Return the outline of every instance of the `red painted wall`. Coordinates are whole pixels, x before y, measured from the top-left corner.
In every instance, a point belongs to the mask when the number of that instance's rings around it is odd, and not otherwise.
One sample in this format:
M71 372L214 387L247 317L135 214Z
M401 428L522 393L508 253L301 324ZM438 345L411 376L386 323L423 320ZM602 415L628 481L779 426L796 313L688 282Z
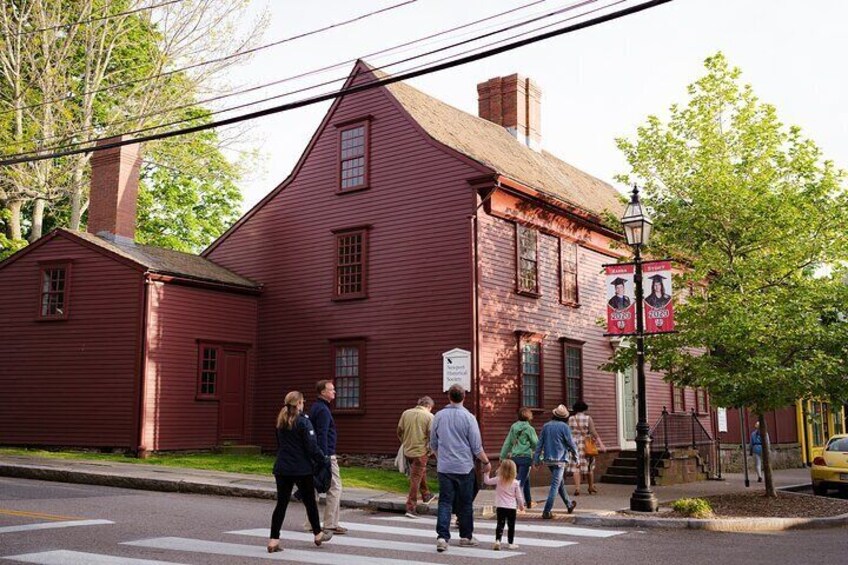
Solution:
M134 448L136 390L139 357L142 274L131 267L113 260L83 245L61 237L54 238L5 266L0 277L0 391L0 443ZM39 304L39 261L72 260L67 321L39 321L37 317Z
M427 393L441 406L442 353L456 347L472 350L472 277L470 216L474 210L474 195L466 180L480 175L480 169L452 156L426 138L386 92L378 89L345 97L331 110L326 123L317 133L290 182L209 252L209 258L265 286L259 301L259 327L254 426L256 440L273 448L273 423L287 390L303 390L309 403L315 398L314 382L331 376L330 338L365 337L367 360L363 376L363 412L353 414L336 413L340 453L392 453L397 450L396 424L401 412ZM335 253L333 229L369 225L368 299L339 302L332 301ZM370 189L350 194L337 194L338 132L334 124L372 115L370 135Z
M147 343L145 426L143 444L147 450L198 449L218 445L219 402L215 400L196 400L198 365L198 340L213 343L241 344L247 346L248 358L245 401L246 442L250 443L249 430L253 392L253 360L255 356L257 296L190 287L172 283L155 282L149 286L148 338Z
M563 347L560 338L583 341L583 379L584 399L589 406L599 434L608 448L619 448L619 418L617 402L616 375L598 369L614 353L609 338L603 336L604 329L595 323L605 317L606 298L602 265L617 261L611 252L601 253L602 249L609 249L609 239L599 233L577 228L555 232L570 222L552 220L549 214L528 226L547 229L538 234L538 267L541 296L537 298L516 293L516 223L504 215L507 210L521 215L523 220L533 221L538 210L506 203L509 197L493 197L494 214L481 212L479 240L481 367L484 386L484 412L487 449L499 449L520 404L518 381L519 361L517 330L545 335L542 344L544 393L542 411L535 416L537 429L550 418L550 411L560 403L566 403L564 384ZM583 242L578 253L578 280L580 307L574 307L560 303L559 236L578 238ZM660 373L647 371L648 422L652 426L660 416L663 406L671 406L671 389ZM709 417L704 415L702 422L709 431ZM691 402L694 407L694 394L690 390Z
M776 444L784 444L799 443L796 419L796 410L794 406L789 406L784 408L766 413L766 420L769 430L769 439ZM740 443L740 434L739 409L728 409L727 413L728 421L728 432L720 434L723 443ZM746 409L746 427L745 442L749 441L757 415Z

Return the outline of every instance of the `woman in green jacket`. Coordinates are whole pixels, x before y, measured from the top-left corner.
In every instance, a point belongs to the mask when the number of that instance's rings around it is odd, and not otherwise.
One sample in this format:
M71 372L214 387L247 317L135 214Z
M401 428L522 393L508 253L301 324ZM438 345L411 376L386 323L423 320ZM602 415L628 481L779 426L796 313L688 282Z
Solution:
M500 460L510 458L515 462L517 469L517 479L521 484L527 509L532 507L529 475L532 464L532 456L538 443L538 437L531 423L533 415L529 408L524 407L518 411L518 421L513 423L505 440L500 453Z

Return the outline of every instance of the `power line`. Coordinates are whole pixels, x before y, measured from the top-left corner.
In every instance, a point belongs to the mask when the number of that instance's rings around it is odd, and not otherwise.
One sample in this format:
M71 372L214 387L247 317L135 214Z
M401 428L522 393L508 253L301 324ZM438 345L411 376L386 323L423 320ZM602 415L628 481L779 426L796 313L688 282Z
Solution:
M7 37L19 37L57 29L74 27L104 20L112 19L162 7L184 1L185 0L170 0L168 1L123 12L89 19L46 27L12 34L0 34L0 36Z
M438 64L425 68L341 89L335 92L324 94L218 121L138 138L106 142L96 146L75 149L30 157L15 157L0 161L0 166L5 166L109 149L131 144L153 141L207 130L282 112L365 91L470 63L558 36L588 28L647 10L673 0L651 0L645 3L535 36L454 60ZM90 141L95 142L106 141L111 138L103 138Z
M376 54L381 54L479 23L546 1L538 0L529 4L434 34L396 46L315 70L288 77L237 91L173 107L166 110L159 110L135 116L109 124L111 127L162 114L166 114L270 87L352 63L360 59L367 59ZM542 20L598 1L599 0L583 0L575 3L491 32L458 42L378 67L381 70L473 42ZM214 115L248 107L311 90L345 80L347 75L277 95L238 105L210 112L204 115ZM193 121L198 118L184 118L173 121L149 126L124 133L135 134ZM73 143L57 144L29 151L16 153L16 156L31 155L47 150L60 150L79 145L88 141L82 141ZM68 137L65 135L55 135L38 140L43 141ZM81 133L97 130L97 125L75 132ZM619 0L606 6L607 8L627 0ZM550 27L550 25L530 31L536 31ZM3 149L14 146L10 144L3 147ZM583 14L593 13L597 9ZM563 23L566 19L555 23Z
M418 1L419 0L406 0L397 4L374 11L368 12L347 20L339 22L317 29L305 32L270 43L214 59L204 61L163 72L157 74L75 94L71 94L10 110L0 111L0 116L21 110L35 108L101 92L104 92L144 82L151 81L187 71L196 68L240 57L272 47L327 31L335 28L344 26ZM184 0L173 0L169 3Z

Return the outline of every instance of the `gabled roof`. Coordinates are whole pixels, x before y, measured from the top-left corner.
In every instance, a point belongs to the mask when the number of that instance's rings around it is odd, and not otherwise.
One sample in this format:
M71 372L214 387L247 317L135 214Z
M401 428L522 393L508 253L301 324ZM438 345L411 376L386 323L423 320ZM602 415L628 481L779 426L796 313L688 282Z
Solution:
M110 241L86 232L80 232L59 228L57 232L79 238L97 247L135 263L153 273L191 278L197 280L256 289L261 288L259 284L238 275L211 261L200 256L152 246L137 244L132 244Z
M619 217L623 212L625 205L621 202L622 195L612 186L572 166L546 151L538 152L529 148L515 138L501 126L453 107L403 82L395 82L385 87L417 123L436 141L492 169L499 174L599 217L607 210ZM371 69L377 78L389 76L380 71Z

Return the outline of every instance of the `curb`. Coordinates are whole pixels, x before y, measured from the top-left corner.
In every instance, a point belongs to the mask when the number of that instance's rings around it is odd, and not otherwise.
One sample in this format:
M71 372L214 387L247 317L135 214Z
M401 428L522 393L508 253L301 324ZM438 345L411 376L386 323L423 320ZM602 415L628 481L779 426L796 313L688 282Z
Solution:
M160 479L141 477L130 477L49 467L18 465L0 463L0 476L15 478L112 487L140 490L276 500L276 491L272 489L241 486L220 485L181 479ZM566 523L585 526L677 529L688 529L739 533L828 528L848 526L848 514L821 518L740 518L706 519L635 517L624 517L599 514L575 514L556 518L552 523ZM405 513L404 501L374 498L364 499L343 498L340 502L341 507L398 513ZM475 505L474 516L479 518L490 517L493 512L492 505ZM437 504L419 504L418 513L426 515L437 515ZM780 489L786 491L801 490L809 485L794 485Z

